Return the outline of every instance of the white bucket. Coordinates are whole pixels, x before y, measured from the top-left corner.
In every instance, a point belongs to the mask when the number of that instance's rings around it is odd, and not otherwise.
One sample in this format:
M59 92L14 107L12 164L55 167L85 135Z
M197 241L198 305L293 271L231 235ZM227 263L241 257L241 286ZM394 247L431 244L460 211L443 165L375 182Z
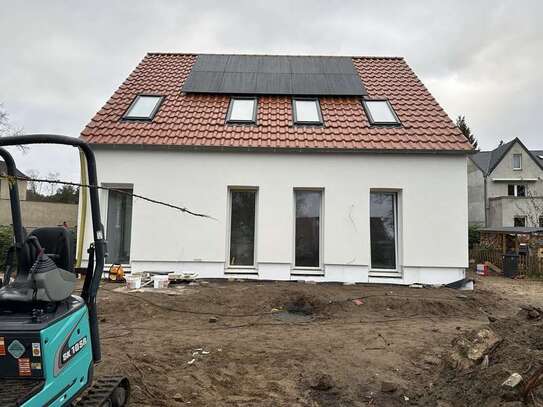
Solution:
M169 284L169 279L168 275L156 275L152 277L153 281L154 288L157 289L163 288L167 288Z
M140 289L141 287L141 276L138 276L126 275L125 278L127 284L127 288L130 289Z

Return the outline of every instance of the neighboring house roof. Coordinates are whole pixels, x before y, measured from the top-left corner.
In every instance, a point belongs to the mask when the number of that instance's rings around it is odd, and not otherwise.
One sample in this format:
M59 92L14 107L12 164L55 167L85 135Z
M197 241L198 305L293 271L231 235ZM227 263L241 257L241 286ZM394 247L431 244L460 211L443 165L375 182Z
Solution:
M505 156L510 149L515 143L519 143L541 168L543 169L543 157L543 151L537 150L528 150L524 144L517 138L505 143L491 151L481 151L471 155L471 159L482 172L486 175L488 175L492 172Z
M198 57L194 54L149 53L85 128L81 137L92 144L117 145L151 145L221 149L234 148L302 150L447 152L468 153L473 148L403 59L394 57L351 57L369 99L385 98L389 100L401 122L401 126L371 126L361 103L361 97L345 96L338 97L323 95L319 97L324 123L323 127L293 125L291 95L262 95L258 97L257 123L253 125L225 124L230 95L182 93L181 89ZM126 121L122 117L138 94L164 95L164 100L152 121Z
M540 164L541 165L543 166L543 150L532 150L530 151L532 154Z
M7 167L5 162L1 160L0 161L0 174L7 175ZM16 173L17 177L21 177L28 178L26 175L17 169L16 168Z
M489 232L509 234L539 234L543 233L543 228L535 227L491 227L487 228L480 228L479 231L484 232Z

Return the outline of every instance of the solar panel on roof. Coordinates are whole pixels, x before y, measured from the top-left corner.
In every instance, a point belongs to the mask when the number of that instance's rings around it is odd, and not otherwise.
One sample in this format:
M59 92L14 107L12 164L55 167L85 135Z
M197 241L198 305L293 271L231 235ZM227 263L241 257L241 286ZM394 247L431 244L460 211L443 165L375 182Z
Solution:
M246 94L307 95L365 96L367 93L356 71L351 58L347 57L287 56L215 55L206 54L199 56L182 88L182 92L193 93Z

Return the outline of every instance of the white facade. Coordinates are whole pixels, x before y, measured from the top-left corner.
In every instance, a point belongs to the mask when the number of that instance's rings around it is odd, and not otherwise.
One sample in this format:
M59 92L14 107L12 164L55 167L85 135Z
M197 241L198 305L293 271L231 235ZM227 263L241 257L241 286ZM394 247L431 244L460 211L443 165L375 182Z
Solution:
M210 215L215 219L198 218L135 198L133 204L130 252L131 271L170 272L174 271L195 272L202 278L239 277L276 280L304 280L355 282L419 283L442 284L463 279L468 262L467 230L468 218L466 157L462 155L430 154L404 154L205 152L158 149L127 149L102 147L96 149L99 182L104 185L133 186L134 193L182 206ZM319 270L297 270L293 268L294 246L294 188L314 188L323 190L321 255L323 267ZM228 268L229 212L229 187L258 187L256 223L255 269ZM396 191L398 195L397 226L397 273L384 273L371 270L369 214L370 190ZM102 191L103 224L107 226L107 192ZM88 247L91 229L87 226L84 248Z

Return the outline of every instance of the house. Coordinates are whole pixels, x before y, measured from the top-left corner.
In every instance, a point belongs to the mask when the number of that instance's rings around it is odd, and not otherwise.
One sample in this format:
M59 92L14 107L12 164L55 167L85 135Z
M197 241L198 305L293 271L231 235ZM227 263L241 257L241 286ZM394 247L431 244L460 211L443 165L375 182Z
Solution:
M516 138L507 143L502 144L492 151L482 151L470 156L468 163L468 180L469 224L491 227L543 227L543 151L529 151L520 139Z
M109 255L108 262L125 264L133 272L194 272L203 278L237 277L259 279L398 283L447 283L463 279L468 262L466 230L468 224L466 163L472 147L403 59L395 57L348 57L232 55L149 53L83 130L81 137L90 143L96 154L100 185L122 190L102 193L103 219ZM132 197L122 192L132 192L208 214L212 219L195 217ZM88 228L83 244L86 248L91 240Z
M21 172L18 169L16 174L18 178L17 183L19 194L19 200L26 200L27 182L26 175ZM6 178L0 178L0 200L5 200L9 201L10 197L9 192L9 180ZM0 176L7 176L7 167L4 161L0 160Z

